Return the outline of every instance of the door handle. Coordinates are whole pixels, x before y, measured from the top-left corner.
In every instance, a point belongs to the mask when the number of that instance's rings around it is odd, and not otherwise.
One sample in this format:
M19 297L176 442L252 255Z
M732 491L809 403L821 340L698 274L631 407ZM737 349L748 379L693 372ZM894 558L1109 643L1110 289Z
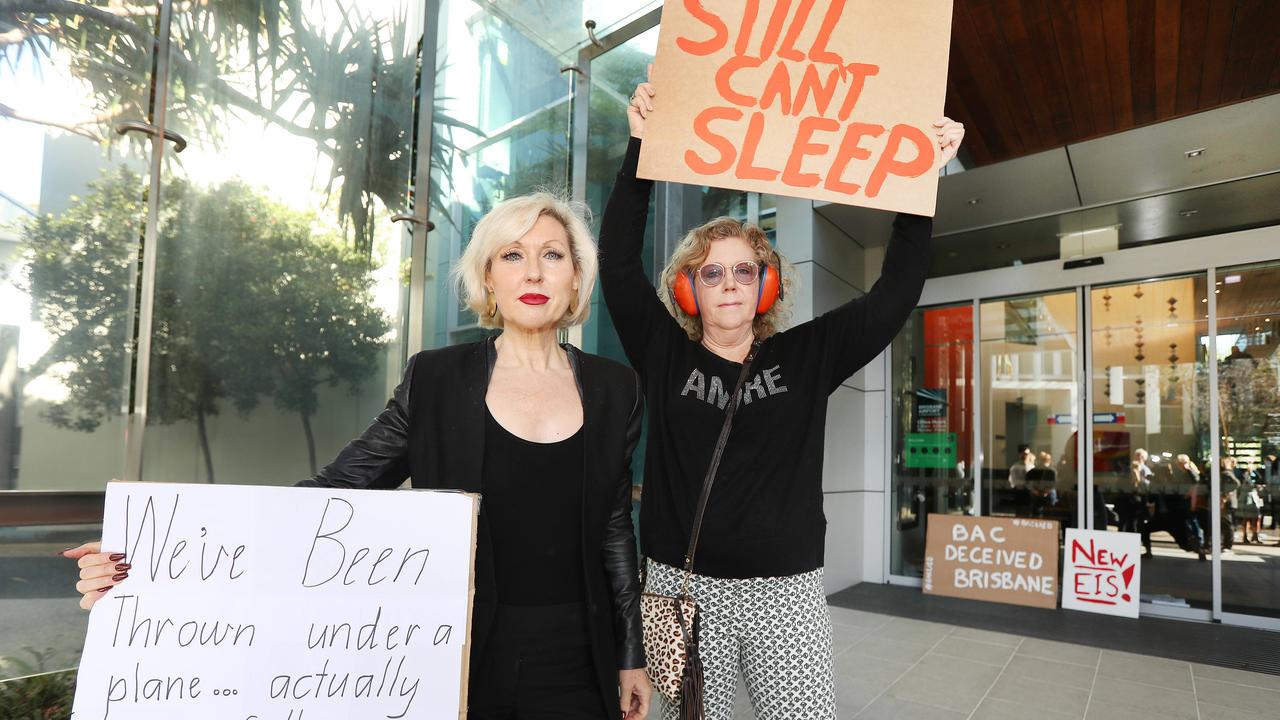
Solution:
M130 132L141 132L154 137L159 134L159 130L152 124L139 121L124 121L117 123L114 127L115 132L122 136ZM174 152L181 153L187 146L187 141L179 134L172 130L166 129L163 133L164 138L174 143Z

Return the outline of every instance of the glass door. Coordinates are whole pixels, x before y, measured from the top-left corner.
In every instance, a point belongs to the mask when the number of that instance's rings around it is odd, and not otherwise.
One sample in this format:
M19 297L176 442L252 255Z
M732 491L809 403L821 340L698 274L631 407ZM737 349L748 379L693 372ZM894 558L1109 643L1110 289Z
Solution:
M1199 274L1092 288L1089 294L1091 324L1089 398L1091 411L1092 503L1090 518L1093 529L1140 533L1144 547L1141 600L1154 608L1212 609L1213 515L1224 507L1211 491L1212 465L1209 414L1207 275ZM1230 536L1224 536L1224 546L1230 546Z

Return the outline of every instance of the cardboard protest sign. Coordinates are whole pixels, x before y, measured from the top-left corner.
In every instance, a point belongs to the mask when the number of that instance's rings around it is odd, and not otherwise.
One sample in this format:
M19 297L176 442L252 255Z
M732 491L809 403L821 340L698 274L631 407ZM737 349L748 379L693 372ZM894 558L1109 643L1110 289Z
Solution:
M1057 604L1058 555L1058 521L997 517L973 517L930 513L928 520L923 588L924 593L1054 609Z
M130 577L104 595L92 610L78 677L73 719L320 720L355 717L457 720L464 717L478 496L459 493L133 483L111 483L107 489L102 550L128 553Z
M1134 618L1139 617L1142 545L1140 534L1091 530L1067 529L1065 539L1062 606L1069 609Z
M652 80L658 95L647 121L638 174L646 178L802 197L932 216L935 207L939 161L933 122L943 116L952 9L952 0L671 0L664 5Z

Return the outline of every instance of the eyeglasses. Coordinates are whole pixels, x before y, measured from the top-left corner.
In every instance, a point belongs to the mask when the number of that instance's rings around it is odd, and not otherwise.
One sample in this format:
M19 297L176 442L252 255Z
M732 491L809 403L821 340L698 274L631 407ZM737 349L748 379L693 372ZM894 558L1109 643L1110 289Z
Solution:
M708 287L715 287L720 285L726 276L726 269L721 263L709 263L700 267L697 272L702 284ZM759 266L753 261L742 261L732 266L732 271L735 281L741 285L750 285L756 282L759 272Z

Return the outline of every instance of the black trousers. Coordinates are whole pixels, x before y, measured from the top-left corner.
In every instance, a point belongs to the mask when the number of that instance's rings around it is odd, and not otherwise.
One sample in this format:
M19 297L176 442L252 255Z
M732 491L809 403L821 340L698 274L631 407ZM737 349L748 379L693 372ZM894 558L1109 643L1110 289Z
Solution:
M468 720L616 720L621 711L605 716L605 709L617 706L617 701L606 704L597 679L590 646L585 609L581 602L563 605L535 606L499 605L483 658L470 684Z

